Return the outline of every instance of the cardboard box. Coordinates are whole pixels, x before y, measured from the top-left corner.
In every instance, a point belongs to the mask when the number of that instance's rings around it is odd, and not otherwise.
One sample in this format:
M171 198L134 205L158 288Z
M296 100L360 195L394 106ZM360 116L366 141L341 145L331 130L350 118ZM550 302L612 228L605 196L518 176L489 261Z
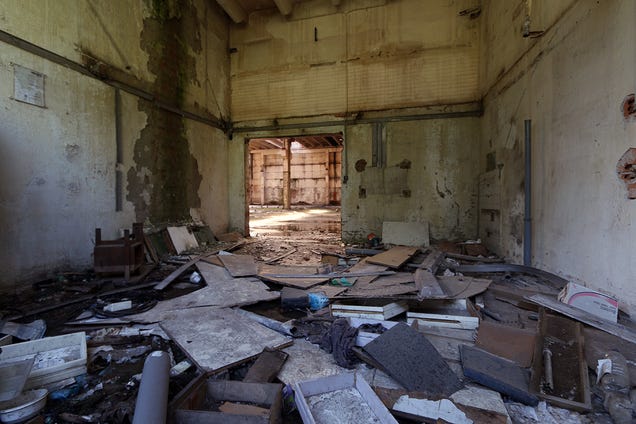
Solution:
M610 296L577 284L570 282L565 287L559 294L558 299L561 302L585 311L606 320L616 323L618 312L618 300Z

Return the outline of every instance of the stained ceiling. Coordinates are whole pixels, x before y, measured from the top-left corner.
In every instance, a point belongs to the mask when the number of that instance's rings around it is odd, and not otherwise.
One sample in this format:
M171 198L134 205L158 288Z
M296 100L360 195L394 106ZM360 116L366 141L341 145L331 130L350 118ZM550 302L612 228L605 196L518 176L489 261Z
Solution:
M288 139L299 144L306 149L316 149L334 147L341 147L343 144L343 136L339 133L334 134L328 134L309 136L282 138L265 138L251 139L249 143L249 151L269 149L283 149L285 145L285 140Z
M303 0L216 0L218 3L235 23L243 23L248 21L248 18L251 13L259 10L272 9L276 8L283 16L287 16L291 14L296 3ZM334 6L338 6L341 4L342 0L330 0Z

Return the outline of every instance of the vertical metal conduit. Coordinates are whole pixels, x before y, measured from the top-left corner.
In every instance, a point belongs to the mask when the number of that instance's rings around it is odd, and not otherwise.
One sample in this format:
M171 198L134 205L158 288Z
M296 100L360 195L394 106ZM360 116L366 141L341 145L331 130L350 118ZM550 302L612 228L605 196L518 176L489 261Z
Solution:
M532 240L531 211L531 130L531 120L528 119L524 121L525 133L525 171L524 194L525 205L524 222L524 241L523 262L525 266L531 266Z

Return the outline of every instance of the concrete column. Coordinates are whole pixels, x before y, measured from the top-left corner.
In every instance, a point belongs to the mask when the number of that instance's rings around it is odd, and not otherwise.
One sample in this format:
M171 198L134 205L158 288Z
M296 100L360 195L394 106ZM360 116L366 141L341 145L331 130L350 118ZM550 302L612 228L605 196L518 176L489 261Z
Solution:
M285 149L283 163L283 205L284 209L291 209L291 188L290 190L291 182L290 174L291 166L291 145L292 139L285 139Z

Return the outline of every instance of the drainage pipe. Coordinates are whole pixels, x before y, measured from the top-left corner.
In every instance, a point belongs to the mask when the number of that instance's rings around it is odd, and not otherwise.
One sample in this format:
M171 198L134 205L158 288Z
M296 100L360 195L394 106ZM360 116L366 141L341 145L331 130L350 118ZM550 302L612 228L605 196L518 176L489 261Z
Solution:
M524 121L525 133L525 169L524 198L525 202L524 223L524 241L523 262L525 266L531 266L532 238L531 229L532 231L531 222L531 120L528 119Z
M141 383L138 393L133 420L133 424L142 424L146 423L161 424L165 424L167 412L170 365L170 359L168 353L161 351L154 351L146 358L143 369Z

